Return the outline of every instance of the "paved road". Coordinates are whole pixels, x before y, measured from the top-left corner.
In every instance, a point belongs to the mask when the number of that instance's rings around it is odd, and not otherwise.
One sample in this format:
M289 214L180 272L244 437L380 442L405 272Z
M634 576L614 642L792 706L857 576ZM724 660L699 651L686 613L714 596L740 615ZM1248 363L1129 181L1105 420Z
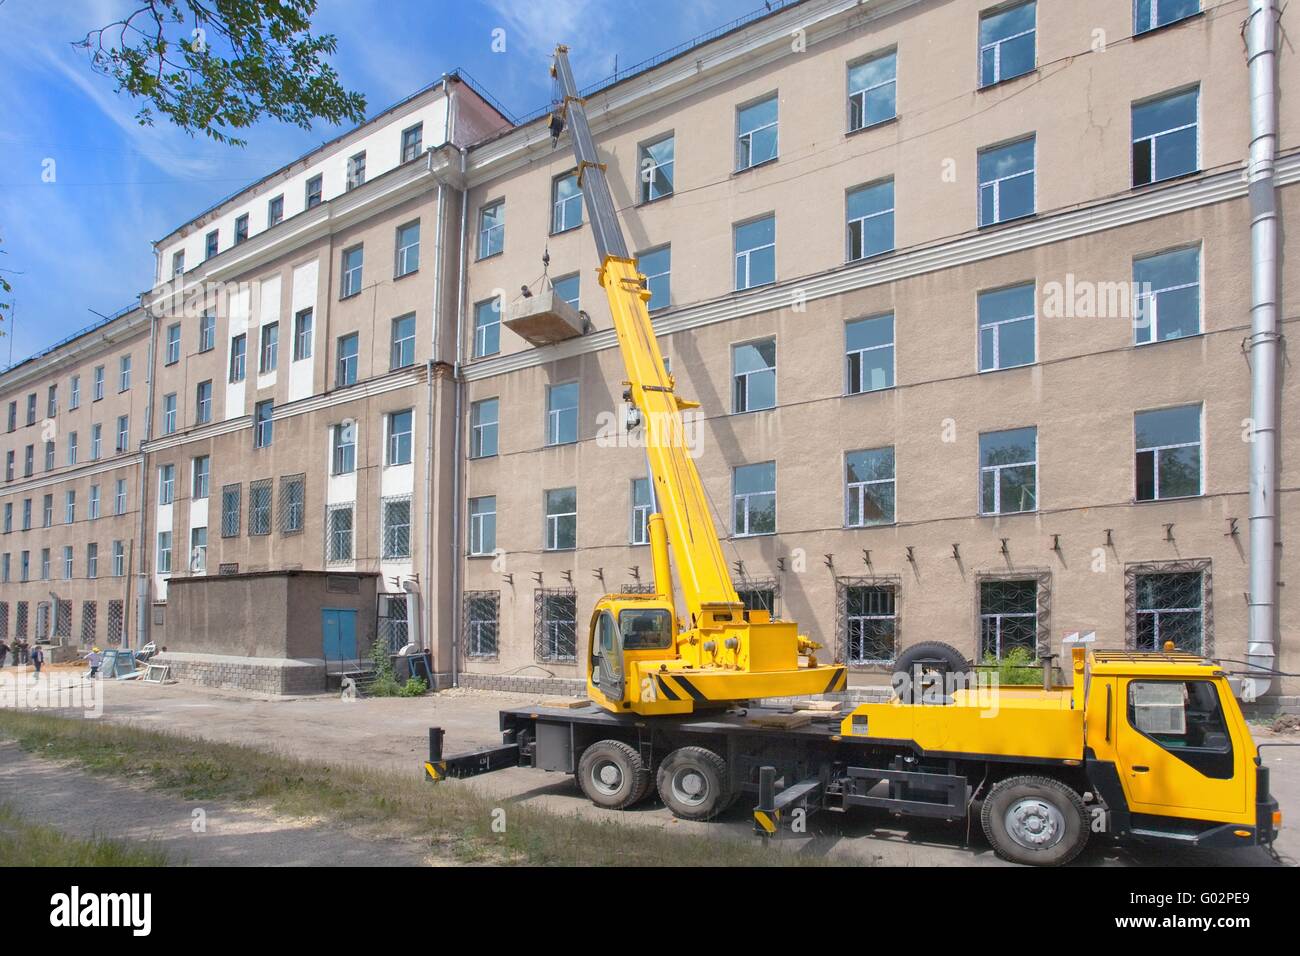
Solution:
M427 727L434 725L445 727L448 753L498 743L497 710L536 701L536 697L455 690L411 700L391 698L344 701L330 695L293 698L267 698L176 684L163 686L106 681L102 719L222 741L251 744L288 755L346 765L381 767L418 775L427 747ZM845 815L824 815L809 822L814 834L780 840L779 851L827 856L883 865L1006 865L994 856L975 825L968 838L964 825L894 818L882 812L856 811ZM609 814L587 803L568 776L515 768L469 781L455 781L445 786L471 786L500 799L503 807L523 802L558 812L608 818ZM1273 865L1265 850L1254 848L1217 852L1095 841L1078 861L1083 865ZM618 815L631 824L686 831L705 829L750 840L750 815L739 804L722 819L704 825L678 821L655 799ZM1273 774L1273 789L1291 819L1300 821L1300 748L1264 750ZM1300 860L1300 834L1293 828L1284 830L1277 848L1288 861ZM1272 735L1259 730L1259 741Z

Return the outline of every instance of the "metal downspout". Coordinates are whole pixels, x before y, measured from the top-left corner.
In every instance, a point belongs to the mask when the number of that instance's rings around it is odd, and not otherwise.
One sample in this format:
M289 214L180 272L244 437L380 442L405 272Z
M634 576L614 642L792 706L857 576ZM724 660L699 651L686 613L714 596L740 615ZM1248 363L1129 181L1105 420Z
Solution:
M153 305L147 309L150 320L149 342L147 352L146 383L146 404L143 436L140 443L138 521L138 533L139 549L135 630L138 649L148 643L148 614L150 584L149 579L151 572L148 558L151 553L147 546L147 518L149 497L148 488L148 460L146 448L151 437L154 394L154 371L156 332L159 318Z
M452 504L453 504L451 553L452 563L452 644L451 651L453 687L459 685L459 653L461 638L462 577L461 572L461 482L463 430L462 424L464 384L462 374L466 284L468 185L465 181L467 167L466 152L464 148L457 146L460 154L461 179L460 198L461 211L456 317L456 351L453 380L455 392L454 415L453 470Z
M433 380L435 363L440 361L442 313L442 272L445 186L439 178L437 193L437 211L435 225L431 356L426 365L426 428L424 462L424 556L421 586L422 614L421 648L437 652L433 631L436 594L433 579L432 538L433 532L433 487L434 393ZM430 151L426 156L427 169L432 170L434 154Z
M1251 220L1251 264L1252 274L1251 329L1247 350L1251 370L1250 525L1248 662L1269 674L1244 680L1241 698L1251 702L1271 690L1276 667L1277 597L1276 550L1277 546L1276 477L1279 342L1277 297L1278 285L1278 222L1274 168L1277 145L1277 75L1278 15L1274 0L1250 0L1245 30L1249 76L1251 139L1247 174Z

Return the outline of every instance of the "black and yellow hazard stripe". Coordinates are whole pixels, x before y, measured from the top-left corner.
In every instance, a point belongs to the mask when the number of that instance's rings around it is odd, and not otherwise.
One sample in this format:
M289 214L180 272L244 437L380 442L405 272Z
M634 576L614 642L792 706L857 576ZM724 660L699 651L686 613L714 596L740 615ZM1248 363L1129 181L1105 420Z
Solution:
M446 761L440 761L436 763L425 762L424 766L426 774L430 781L437 782L446 778Z
M656 676L658 690L663 698L673 701L678 701L689 697L696 701L705 702L709 699L685 677L679 674L670 675L659 672Z
M847 667L837 667L823 693L830 693L844 690L847 685Z
M769 836L775 834L780 825L780 811L766 811L759 809L754 809L754 816L756 828L760 834Z

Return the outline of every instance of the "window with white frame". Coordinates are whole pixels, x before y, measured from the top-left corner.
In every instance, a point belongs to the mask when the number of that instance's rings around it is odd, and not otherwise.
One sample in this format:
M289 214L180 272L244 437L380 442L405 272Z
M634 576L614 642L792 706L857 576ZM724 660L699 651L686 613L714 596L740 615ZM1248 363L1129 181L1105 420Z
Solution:
M114 508L114 514L120 516L126 514L127 502L127 484L125 479L118 479L115 485Z
M331 426L331 474L336 475L352 474L355 470L356 446L356 423L349 421Z
M481 206L479 214L478 245L478 259L482 260L500 254L504 248L505 222L505 200L498 200Z
M86 555L87 577L93 579L98 577L98 544L95 542L89 542L86 547Z
M114 540L112 547L112 575L116 577L121 577L125 575L125 549L124 542L120 540Z
M248 532L249 536L264 536L271 534L272 516L273 483L271 479L262 479L250 482L249 487Z
M577 638L576 594L571 590L565 589L540 590L536 591L536 614L535 655L539 660L570 662L576 660Z
M219 251L219 230L210 230L205 237L205 259L209 259L215 257Z
M128 354L120 357L119 362L119 392L124 392L130 389L131 384L132 356Z
M191 573L205 574L207 567L206 561L207 555L207 527L192 527L190 534L190 546L189 569Z
M336 378L336 387L342 387L354 384L357 380L359 369L359 333L349 333L338 338L337 343Z
M846 471L846 527L856 527L892 524L895 520L896 489L895 484L895 452L893 446L849 452L845 455Z
M68 434L68 456L67 460L69 465L74 465L78 462L79 447L78 434L75 430Z
M70 544L63 547L63 571L62 576L64 580L70 580L73 576L74 565L73 548Z
M362 151L350 157L347 162L346 173L345 191L349 191L364 184L366 180L366 152Z
M1173 178L1195 172L1199 169L1198 136L1199 87L1134 103L1132 107L1132 154L1133 186L1140 186Z
M171 464L160 465L158 470L159 480L159 494L158 501L159 505L168 505L173 503L175 488L175 466Z
M278 363L278 322L272 322L263 326L261 330L261 344L259 366L259 372L264 374L276 370Z
M544 495L545 511L545 550L572 550L576 548L576 532L577 520L576 487L547 490Z
M854 261L882 254L894 250L894 180L890 179L852 189L846 195L847 237L847 261Z
M499 608L499 591L466 591L465 596L465 652L467 657L482 659L495 658L498 654Z
M115 450L120 453L128 451L130 442L129 437L129 417L124 415L118 417L117 421Z
M573 274L557 278L552 283L552 288L556 297L562 299L576 310L580 310L580 273Z
M65 493L65 524L74 524L76 520L76 510L77 496L75 490L67 490Z
M391 466L412 464L412 410L408 409L403 411L390 413L387 417L387 429L388 433L386 465Z
M236 218L234 226L234 244L237 245L247 240L249 236L249 228L250 222L248 214L242 214Z
M770 338L732 346L733 413L741 413L772 408L776 406L776 339Z
M381 502L381 560L404 560L411 556L411 495L385 497Z
M212 350L215 345L215 335L216 319L215 314L209 313L200 314L199 323L198 352L206 352Z
M176 431L177 423L177 397L175 393L170 393L163 396L163 434L171 434Z
M980 150L978 155L980 226L987 226L1031 215L1035 212L1035 137L1031 136L1016 142Z
M1201 332L1200 246L1196 246L1134 259L1134 284L1136 301L1134 312L1135 344L1143 344L1196 335Z
M211 463L208 454L192 458L192 472L191 497L195 500L206 500L209 496L210 472Z
M759 101L737 109L737 145L736 170L741 171L776 159L778 154L778 96L773 94Z
M206 380L199 383L196 387L196 413L195 418L196 424L202 424L210 422L212 417L212 400L213 388L211 380Z
M557 234L576 228L583 223L583 199L576 171L554 178L552 186L552 233Z
M313 351L313 334L314 314L313 309L309 308L298 311L295 317L294 328L293 361L299 361L311 358Z
M408 128L403 130L401 136L401 161L405 163L416 158L422 152L422 123L418 123Z
M42 521L42 527L47 528L53 526L53 518L54 498L53 494L47 494L43 496ZM26 515L26 502L25 504L24 530L26 530L30 520Z
M500 350L501 306L499 297L476 303L474 310L474 357L480 357L495 354Z
M74 410L80 406L80 375L73 375L70 380L69 409Z
M982 292L978 296L978 315L979 369L983 372L1033 364L1035 360L1036 289L1032 282L1007 288Z
M546 445L556 445L574 443L578 439L579 386L576 381L557 385L547 386L546 399L547 406Z
M254 447L259 448L269 447L272 443L273 437L273 403L270 399L256 403L254 411Z
M739 291L775 282L775 215L769 215L734 227L735 290Z
M171 570L172 531L163 531L158 533L157 540L157 557L156 572L160 574L169 574Z
M184 275L185 268L185 253L183 249L172 253L172 266L171 277L176 278Z
M675 136L669 134L639 147L639 158L640 198L642 202L647 202L673 194L675 154Z
M284 220L284 200L283 193L271 198L268 202L268 211L267 220L268 228L274 227Z
M164 358L164 364L169 365L178 363L180 358L181 344L181 327L178 322L169 326L166 331Z
M630 501L631 505L630 522L630 545L649 545L648 520L653 508L653 499L649 478L636 478L631 481Z
M733 472L733 533L737 536L772 534L776 532L776 467L774 461L734 467Z
M1037 431L1036 426L1016 429L984 433L980 434L980 514L997 515L1033 511L1037 509Z
M323 185L323 177L319 174L308 179L305 185L305 208L309 210L322 203Z
M242 488L241 484L229 484L222 487L221 534L223 538L234 538L239 536L241 530Z
M1141 34L1192 16L1200 12L1201 7L1200 0L1134 0L1134 34Z
M104 396L105 373L105 369L103 365L94 367L92 386L92 400L97 401L102 400Z
M844 589L845 621L844 637L847 663L856 666L893 663L897 656L897 587L893 585L845 585Z
M496 496L482 496L469 499L469 529L468 540L469 554L477 556L492 554L496 547Z
M484 458L496 456L498 449L499 412L499 400L494 398L472 402L470 416L470 443L469 452L471 458Z
M399 278L416 272L419 268L420 250L420 221L413 222L397 227L396 232L396 240L395 277Z
M856 131L892 119L896 116L897 50L890 50L874 54L848 66L848 91L849 131Z
M1033 578L983 580L979 582L980 618L980 659L1002 660L1013 650L1019 648L1027 650L1036 659L1038 655L1038 580Z
M360 292L362 287L364 250L361 244L342 251L341 258L340 299L347 298Z
M247 339L246 334L240 334L232 338L229 368L229 382L234 383L245 381Z
M90 485L88 500L88 519L95 520L99 518L101 513L101 493L99 484Z
M1199 496L1202 492L1202 406L1198 404L1137 412L1135 416L1136 474L1136 500L1147 501Z
M980 86L985 87L1031 72L1036 66L1036 2L1029 2L996 8L981 15L979 29Z
M641 253L638 257L638 267L645 277L645 285L652 295L647 304L649 311L653 311L667 307L671 304L671 247L666 245Z
M305 517L305 494L306 476L304 472L294 475L280 476L280 532L286 536L303 532Z
M1167 643L1172 643L1177 651L1199 655L1205 653L1205 572L1200 570L1182 571L1140 571L1133 574L1135 598L1133 627L1137 651L1163 651Z
M392 320L390 366L392 370L409 367L415 362L416 315L412 313Z
M847 322L845 326L846 356L846 392L850 395L890 388L894 385L894 317L892 313Z

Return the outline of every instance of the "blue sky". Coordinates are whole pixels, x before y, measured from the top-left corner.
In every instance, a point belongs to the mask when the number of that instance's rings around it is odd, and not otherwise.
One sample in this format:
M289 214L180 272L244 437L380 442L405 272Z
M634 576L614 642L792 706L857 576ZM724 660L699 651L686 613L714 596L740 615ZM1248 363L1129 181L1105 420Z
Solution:
M15 322L0 341L0 369L31 354L129 304L150 284L154 269L151 242L223 197L343 131L323 123L309 131L267 122L243 133L247 147L223 146L201 136L193 138L160 120L151 128L136 124L137 102L114 93L112 81L91 72L86 55L70 42L123 16L137 5L127 0L0 0L0 257L0 266L14 287ZM616 60L623 68L763 6L760 0L465 0L320 0L315 29L339 37L334 64L348 87L365 93L371 115L459 66L512 111L523 115L548 104L548 55L556 42L569 43L580 85L610 75ZM506 52L492 51L493 30L504 29Z

